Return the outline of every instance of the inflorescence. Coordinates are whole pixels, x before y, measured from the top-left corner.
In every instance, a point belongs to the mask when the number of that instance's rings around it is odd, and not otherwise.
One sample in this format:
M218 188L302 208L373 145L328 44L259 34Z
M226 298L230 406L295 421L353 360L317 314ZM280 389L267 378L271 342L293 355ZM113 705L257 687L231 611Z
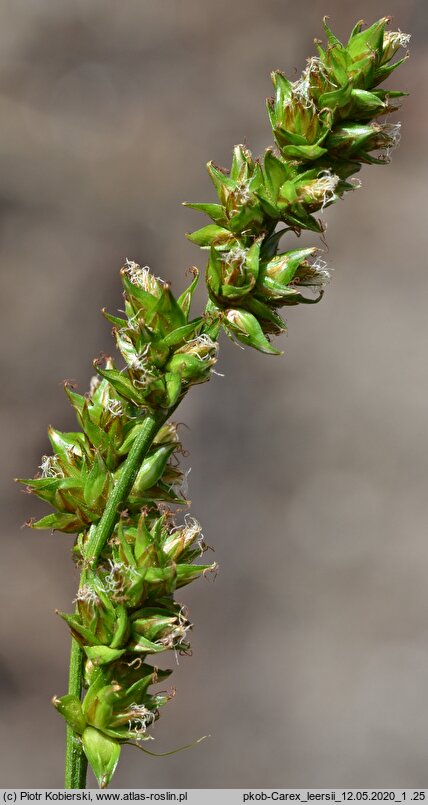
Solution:
M150 663L151 657L172 650L177 655L190 653L189 634L192 625L185 607L175 598L176 590L217 569L215 563L199 564L199 558L207 550L199 523L188 513L181 519L178 509L189 504L184 493L185 475L178 464L182 449L177 426L170 417L191 386L208 381L218 358L218 335L222 328L234 340L269 354L280 354L270 341L287 327L278 310L285 306L319 302L331 275L317 247L278 249L283 235L299 235L304 229L322 235L325 225L316 215L360 185L355 176L363 164L386 164L399 141L401 124L382 121L397 108L397 99L406 93L378 87L407 57L392 61L401 47L407 48L408 35L387 30L388 17L367 28L357 22L346 45L341 44L324 21L327 47L317 44L318 56L310 58L300 79L291 83L279 70L273 73L274 96L266 103L275 145L256 161L246 146L236 145L229 172L209 163L208 168L219 202L186 204L208 215L211 223L187 236L208 253L206 280L209 299L203 316L190 317L191 301L199 279L195 268L190 286L176 300L168 284L137 263L127 260L121 271L125 303L122 317L102 311L113 327L113 334L123 365L117 366L111 357L94 361L97 374L91 381L89 393L80 396L67 382L64 387L81 429L68 434L49 428L52 455L42 457L37 477L23 480L28 490L50 504L54 511L30 526L76 534L74 557L82 572L74 614L60 613L84 654L84 697L71 693L53 700L89 761L102 787L110 783L123 744L146 742L162 707L172 698L173 691L151 690L172 674ZM152 421L156 424L146 446L143 435ZM304 289L312 289L317 296L305 296Z

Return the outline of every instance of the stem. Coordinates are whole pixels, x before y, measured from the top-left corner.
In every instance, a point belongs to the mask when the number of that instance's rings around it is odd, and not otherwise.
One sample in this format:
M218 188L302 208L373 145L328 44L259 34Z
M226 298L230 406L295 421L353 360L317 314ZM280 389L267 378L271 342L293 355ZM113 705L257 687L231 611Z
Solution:
M74 733L70 726L67 725L66 747L65 760L65 781L64 785L66 789L78 789L85 788L86 782L87 761L81 743L77 741ZM72 637L70 660L68 693L78 697L80 700L82 683L83 657L82 649L76 640Z
M120 508L126 501L142 462L157 432L170 415L173 409L169 409L157 414L149 414L146 418L140 433L135 440L124 464L122 473L109 498L106 507L97 527L88 541L86 548L86 566L81 576L85 575L87 566L94 567L101 553L115 526ZM87 761L81 744L77 742L73 730L67 725L65 768L65 788L72 789L85 788L86 780ZM70 660L68 693L77 696L80 700L83 678L83 652L77 641L72 638Z
M103 514L96 529L89 539L85 551L87 563L90 567L94 568L107 540L111 535L115 525L120 508L126 500L132 487L143 460L158 430L168 418L173 409L169 409L161 414L149 414L146 418L140 433L135 440L124 464L122 473L109 498Z

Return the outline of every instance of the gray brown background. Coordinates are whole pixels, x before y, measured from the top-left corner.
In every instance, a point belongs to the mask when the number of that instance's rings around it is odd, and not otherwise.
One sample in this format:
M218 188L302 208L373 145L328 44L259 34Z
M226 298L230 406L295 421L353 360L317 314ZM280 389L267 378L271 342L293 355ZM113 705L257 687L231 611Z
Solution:
M327 12L336 31L345 37L357 18L395 14L394 26L413 34L411 59L394 81L412 93L398 118L403 120L402 144L390 167L364 169L362 189L328 211L328 262L336 273L322 304L290 311L284 357L275 359L223 342L219 368L226 376L194 390L178 415L192 427L183 433L191 454L190 493L221 570L214 584L203 580L181 595L192 611L194 657L182 659L174 677L178 692L156 727L156 748L161 752L210 732L210 740L187 753L156 761L128 748L115 781L117 787L428 786L428 537L427 533L428 447L426 105L428 9L425 0L301 1L96 0L0 2L0 157L2 304L2 580L0 784L9 788L62 785L63 724L48 702L52 694L65 692L69 638L53 608L70 609L77 582L69 556L72 537L20 529L23 520L46 509L13 486L12 476L32 475L47 447L46 425L73 430L73 420L60 384L67 377L87 389L93 357L113 343L99 309L121 307L118 270L126 256L148 265L181 292L186 267L204 258L182 235L204 221L178 204L181 200L214 200L204 165L209 158L228 166L232 146L244 139L257 155L271 142L263 101L270 91L269 71L276 66L297 77Z

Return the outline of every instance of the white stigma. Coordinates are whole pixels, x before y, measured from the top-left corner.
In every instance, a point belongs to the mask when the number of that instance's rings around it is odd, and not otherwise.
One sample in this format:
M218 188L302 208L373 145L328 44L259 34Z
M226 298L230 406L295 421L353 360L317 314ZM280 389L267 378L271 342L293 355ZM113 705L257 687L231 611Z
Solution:
M386 158L389 159L391 154L398 146L400 142L401 138L401 122L395 123L388 123L382 125L382 132L386 135L387 141L386 145L385 154Z
M149 293L156 293L159 286L159 282L163 282L159 278L155 278L153 274L151 274L149 266L141 266L135 262L128 259L126 259L124 270L131 282L133 284Z
M143 704L140 705L133 703L126 712L126 715L129 715L129 731L137 734L145 734L147 727L154 723L156 717L154 713L146 708Z
M90 604L95 605L100 603L99 599L96 593L92 588L87 585L85 585L79 589L76 597L73 601L73 603L81 601Z
M331 277L331 272L327 268L327 262L325 261L318 255L315 260L312 264L312 268L315 272L314 276L311 283L312 286L324 286L330 281Z
M323 211L325 206L336 199L335 190L339 181L339 177L331 172L330 170L320 171L317 179L309 190L309 195L313 197L317 201L322 200L321 212Z
M239 194L241 203L244 204L251 200L251 193L248 181L243 181L238 184L235 191Z
M186 347L178 351L195 354L201 361L209 361L217 358L219 347L218 343L212 340L208 334L204 333L186 342Z
M196 541L202 555L204 553L202 527L196 518L187 513L184 518L185 522L184 532L184 536L186 544L190 545Z
M113 595L117 595L123 592L125 581L121 573L125 567L122 562L114 562L109 560L110 569L109 573L104 578L105 589Z
M53 456L49 456L43 455L39 467L41 471L42 478L64 478L64 473L60 466L59 467L58 459L55 455Z
M110 399L107 404L106 408L110 412L112 416L121 416L123 413L123 407L120 401L118 400Z
M231 267L237 265L239 273L244 273L244 267L246 262L247 256L247 252L240 247L230 250L224 260L225 264Z
M296 98L301 103L304 108L308 109L313 108L314 104L312 99L310 97L310 86L311 72L316 66L318 61L315 56L313 59L309 60L306 68L299 79L293 83L293 87L292 98L289 98L288 105L292 104Z
M397 31L396 34L396 41L399 47L406 48L408 47L411 38L411 34L403 33L405 32Z
M331 86L335 86L328 76L322 63L319 57L312 57L307 61L307 66L298 80L293 83L292 97L287 100L287 105L292 104L296 98L305 109L315 109L314 100L310 97L311 85L311 75L321 75Z

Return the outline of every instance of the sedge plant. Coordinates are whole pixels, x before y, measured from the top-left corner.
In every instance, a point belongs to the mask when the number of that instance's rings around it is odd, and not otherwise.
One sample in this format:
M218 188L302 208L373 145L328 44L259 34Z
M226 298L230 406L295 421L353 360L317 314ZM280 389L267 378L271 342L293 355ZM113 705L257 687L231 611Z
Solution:
M66 383L64 388L76 415L80 430L66 433L49 428L52 455L44 456L35 479L21 479L29 491L50 504L54 511L29 526L77 535L72 552L81 573L73 614L58 613L71 631L72 642L68 693L52 701L67 723L65 788L84 788L88 761L101 787L109 785L124 745L133 744L143 749L160 712L173 695L158 688L172 672L156 668L156 656L166 651L189 652L190 613L176 597L178 589L216 570L216 564L198 561L206 549L199 523L188 513L181 517L179 508L187 505L178 458L183 451L173 413L191 387L209 380L218 358L218 335L223 329L231 339L270 355L280 354L271 341L287 327L278 309L292 305L318 303L330 275L317 247L298 248L291 240L306 229L321 236L325 227L317 214L360 184L354 177L363 164L387 164L399 138L399 124L387 121L403 92L378 87L408 57L394 58L410 37L388 30L389 18L383 18L369 27L358 21L345 45L338 40L324 20L326 46L316 41L318 55L309 59L300 79L291 83L279 70L272 74L275 95L266 102L275 145L255 160L246 146L235 146L230 171L207 165L219 201L185 205L208 216L210 222L187 237L207 252L206 286L208 298L204 313L193 318L191 303L199 276L196 268L190 286L176 299L168 284L130 260L121 269L124 298L124 317L105 312L122 360L118 367L112 358L95 361L96 373L85 396ZM288 251L279 246L287 235Z

